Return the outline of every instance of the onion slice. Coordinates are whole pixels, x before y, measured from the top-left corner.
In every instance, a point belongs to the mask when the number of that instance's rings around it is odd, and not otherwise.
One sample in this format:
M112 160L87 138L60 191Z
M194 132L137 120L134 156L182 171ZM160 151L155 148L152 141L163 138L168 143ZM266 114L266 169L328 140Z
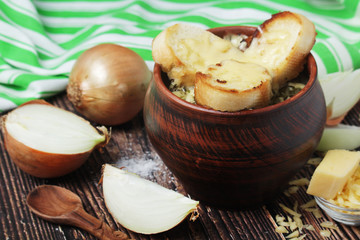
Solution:
M322 137L318 146L317 147L317 151L326 151L334 149L339 149L354 150L360 146L360 127L356 126L347 125L341 124L336 125L338 126L325 127Z
M360 69L354 71L338 72L319 77L319 80L324 93L326 104L328 108L329 112L328 120L340 118L347 114L352 108L360 99L360 80L359 82L360 74Z
M191 220L195 220L198 216L196 211L199 202L186 197L181 194L163 187L153 182L142 178L137 175L115 167L105 163L103 170L102 180L104 199L107 208L117 222L126 228L137 233L152 234L163 232L168 230L174 227L184 220L192 212Z

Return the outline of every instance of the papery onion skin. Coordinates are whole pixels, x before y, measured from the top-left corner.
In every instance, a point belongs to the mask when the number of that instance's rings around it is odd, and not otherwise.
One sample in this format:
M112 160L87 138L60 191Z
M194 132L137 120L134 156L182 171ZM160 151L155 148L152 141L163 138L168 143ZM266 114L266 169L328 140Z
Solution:
M126 122L132 119L139 113L143 106L145 94L152 75L145 62L139 55L130 49L114 44L100 44L83 52L77 60L70 74L67 90L67 95L69 99L74 105L77 110L88 119L99 124L110 125L118 125Z
M2 127L4 134L4 141L5 147L12 161L23 171L33 176L40 178L54 178L62 176L72 172L81 166L88 158L92 151L96 148L103 147L108 143L110 136L105 128L98 128L105 136L105 141L94 147L94 148L88 151L76 154L60 154L41 151L30 147L15 139L6 129L6 115L4 115L2 123ZM20 107L29 104L43 104L52 105L43 100L32 100L18 107Z
M87 152L83 153L67 155L61 154L48 153L31 148L23 144L15 139L9 134L8 135L5 129L5 135L4 140L6 149L12 160L20 169L29 174L36 177L43 178L53 178L62 176L67 174L75 170L81 166L88 158L91 152Z

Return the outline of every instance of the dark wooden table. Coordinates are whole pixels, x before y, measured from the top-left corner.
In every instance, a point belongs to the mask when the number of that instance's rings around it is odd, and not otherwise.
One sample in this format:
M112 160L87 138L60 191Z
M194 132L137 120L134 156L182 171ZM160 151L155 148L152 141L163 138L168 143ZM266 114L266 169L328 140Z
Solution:
M0 240L20 240L24 239L35 240L39 239L43 240L86 239L96 239L82 230L68 226L53 224L39 218L30 212L26 204L26 196L35 187L44 184L50 184L64 187L78 194L82 200L85 210L92 215L102 219L112 227L123 231L134 239L285 239L286 234L280 234L275 231L276 225L276 215L292 216L281 208L280 203L292 209L296 201L300 206L313 198L305 193L306 187L302 187L295 193L289 196L282 194L274 201L252 210L232 211L221 210L201 204L199 208L200 217L194 222L186 220L174 228L164 233L153 235L142 235L127 230L115 222L105 207L102 192L102 188L99 182L101 175L101 168L104 163L114 164L120 167L126 165L131 170L163 186L184 193L181 185L163 164L152 147L146 134L141 112L136 118L125 124L112 128L112 137L108 145L104 148L103 152L95 151L84 165L74 172L63 177L52 179L41 179L33 177L23 172L13 164L6 151L3 142L3 131L0 132L0 149L1 153L0 178ZM306 234L305 239L321 239L320 230L325 229L319 225L325 221L333 221L321 211L321 218L316 218L313 213L305 211L299 207L298 212L302 214L301 218L304 224L312 224L315 230L307 230L303 229L302 234ZM360 231L359 227L351 227L336 223L337 229L330 229L331 237L326 239L360 239ZM76 112L67 99L65 93L47 100L59 107ZM345 118L344 123L355 125L360 125L360 103ZM315 167L307 163L294 178L310 178Z

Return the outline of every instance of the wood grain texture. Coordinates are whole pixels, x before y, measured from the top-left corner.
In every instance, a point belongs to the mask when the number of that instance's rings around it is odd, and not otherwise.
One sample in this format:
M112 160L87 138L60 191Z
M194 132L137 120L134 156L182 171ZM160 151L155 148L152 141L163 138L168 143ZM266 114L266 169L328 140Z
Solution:
M64 187L79 195L87 212L96 217L102 219L114 229L122 230L132 238L144 240L171 239L188 239L192 240L213 239L286 239L283 235L275 232L275 216L279 214L287 216L281 208L279 203L292 207L297 200L300 206L313 198L305 193L305 188L301 187L297 193L288 197L282 194L274 201L255 209L243 211L229 211L218 209L203 204L199 206L200 218L193 223L186 220L174 228L164 233L148 236L134 233L125 229L114 221L104 205L101 187L98 183L101 175L101 166L105 163L120 165L129 159L142 158L159 163L159 167L148 178L168 188L184 193L183 187L162 163L151 145L145 131L141 113L134 120L120 126L113 127L111 140L103 152L95 151L84 165L74 172L63 177L52 179L41 179L33 177L23 172L13 164L5 149L3 141L3 132L0 133L0 239L9 240L39 240L50 239L55 240L86 239L91 240L96 238L77 228L54 224L41 219L31 213L26 204L26 196L35 187L44 184L50 184ZM322 217L318 220L313 214L299 210L303 214L302 219L306 224L311 224L315 227L315 231L302 230L307 235L305 239L322 239L319 233L321 221L333 221L321 211ZM360 228L337 224L339 230L331 230L332 235L329 239L358 239L360 235ZM76 112L73 107L66 98L65 93L49 100L53 104L65 109ZM360 103L348 115L343 122L348 124L360 125L359 115L360 111ZM310 177L314 169L312 165L306 165L293 178Z

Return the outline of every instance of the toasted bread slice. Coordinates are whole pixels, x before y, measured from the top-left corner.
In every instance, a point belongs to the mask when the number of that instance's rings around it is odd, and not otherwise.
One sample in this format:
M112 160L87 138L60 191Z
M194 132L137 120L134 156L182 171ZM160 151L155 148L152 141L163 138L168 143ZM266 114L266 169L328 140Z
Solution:
M223 111L236 111L247 108L255 108L265 106L269 103L271 96L271 90L275 92L289 81L294 78L302 71L307 57L315 42L316 33L314 25L311 21L302 15L290 12L280 12L259 26L254 35L250 37L251 41L248 48L242 51L227 40L221 38L210 32L195 26L187 24L176 24L164 30L153 40L152 51L154 61L159 64L177 86L195 86L195 100L199 104Z
M196 103L216 110L225 111L238 111L244 109L249 109L262 107L268 105L270 101L272 93L271 88L271 77L267 69L257 64L240 62L235 60L225 60L220 63L209 67L205 72L196 72L195 91L195 97Z
M262 65L268 69L273 78L273 88L275 91L284 86L286 82L296 77L302 70L307 57L315 42L316 33L314 25L311 21L302 15L286 11L275 14L268 20L258 27L252 38L252 41L249 47L244 52L244 60Z
M206 30L196 26L188 24L180 23L169 27L163 31L153 40L152 49L153 60L161 66L162 70L168 74L169 78L174 80L178 85L193 86L195 81L195 73L198 71L204 71L210 65L214 65L225 59L240 59L243 54L239 49L232 45L230 41L225 40Z

